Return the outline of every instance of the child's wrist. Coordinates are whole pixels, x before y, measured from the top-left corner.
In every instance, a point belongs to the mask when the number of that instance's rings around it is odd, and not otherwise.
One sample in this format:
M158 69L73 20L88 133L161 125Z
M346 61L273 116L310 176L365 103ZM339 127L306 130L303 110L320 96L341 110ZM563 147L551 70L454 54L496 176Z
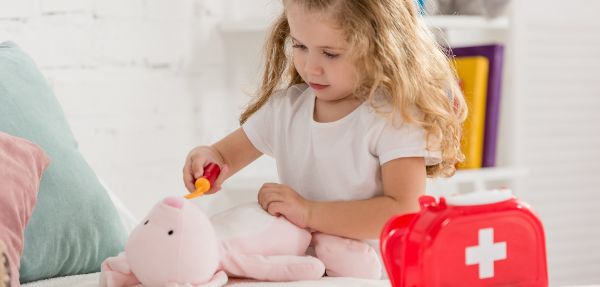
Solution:
M307 200L306 201L306 220L305 225L306 223L306 228L311 229L313 228L313 215L316 203L315 201Z

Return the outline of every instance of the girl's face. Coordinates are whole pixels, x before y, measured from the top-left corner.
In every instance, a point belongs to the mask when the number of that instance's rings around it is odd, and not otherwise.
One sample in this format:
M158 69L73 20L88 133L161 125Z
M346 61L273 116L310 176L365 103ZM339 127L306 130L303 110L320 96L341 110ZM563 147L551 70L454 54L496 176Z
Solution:
M289 1L285 8L292 38L294 66L304 81L312 87L318 99L326 101L335 101L344 99L352 94L358 79L357 69L351 60L348 51L347 43L344 38L342 31L334 26L331 18L328 14L308 11L293 1Z

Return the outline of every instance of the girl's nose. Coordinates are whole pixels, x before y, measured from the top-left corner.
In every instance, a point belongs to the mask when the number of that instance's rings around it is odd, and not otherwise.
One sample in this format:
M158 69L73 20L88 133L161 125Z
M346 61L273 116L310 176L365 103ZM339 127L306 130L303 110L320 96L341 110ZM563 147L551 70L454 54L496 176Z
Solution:
M304 67L304 72L309 75L322 75L323 73L323 69L319 61L316 57L315 55L309 55L306 57L306 61Z

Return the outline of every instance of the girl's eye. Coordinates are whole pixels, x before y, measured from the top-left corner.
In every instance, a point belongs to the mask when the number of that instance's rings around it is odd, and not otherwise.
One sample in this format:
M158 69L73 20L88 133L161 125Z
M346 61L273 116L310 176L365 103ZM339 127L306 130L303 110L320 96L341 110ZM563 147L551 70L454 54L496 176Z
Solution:
M340 54L336 54L325 51L321 52L328 58L333 59L338 57L339 55ZM301 44L293 44L292 47L296 49L305 50L307 50L307 48L305 45Z
M305 50L306 48L307 47L301 44L293 44L293 46L291 47L298 49Z
M335 54L324 51L323 54L327 57L332 59L338 57L339 55L340 54Z

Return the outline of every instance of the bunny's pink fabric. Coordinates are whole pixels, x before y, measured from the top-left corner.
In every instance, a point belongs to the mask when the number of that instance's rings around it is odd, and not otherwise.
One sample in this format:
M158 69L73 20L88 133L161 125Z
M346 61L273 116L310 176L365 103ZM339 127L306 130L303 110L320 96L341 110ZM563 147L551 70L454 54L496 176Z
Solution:
M102 265L101 286L135 286L139 284L146 286L220 286L226 283L227 275L267 281L283 281L316 280L326 273L331 276L340 276L378 279L381 275L381 265L375 252L369 245L363 242L319 233L312 234L308 231L298 227L281 217L273 217L266 212L256 203L241 205L217 215L209 220L200 209L187 200L171 197L160 202L131 234L125 248L125 252L116 257L107 259ZM317 257L306 255L307 249L312 242Z

